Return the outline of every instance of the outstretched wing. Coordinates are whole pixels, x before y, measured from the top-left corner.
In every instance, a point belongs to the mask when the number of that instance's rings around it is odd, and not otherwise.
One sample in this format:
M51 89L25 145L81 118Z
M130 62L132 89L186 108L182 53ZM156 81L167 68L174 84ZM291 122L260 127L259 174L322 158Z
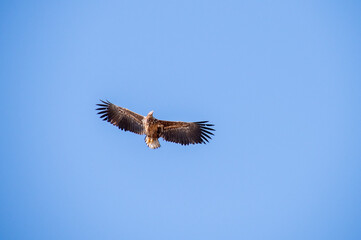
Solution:
M101 106L95 110L99 111L98 114L101 114L100 118L101 118L105 121L107 121L121 129L126 131L130 131L139 134L144 134L144 128L143 123L142 121L144 117L125 108L120 107L111 103L108 101L99 100L103 103L96 105Z
M160 135L164 140L184 145L195 144L206 143L212 137L209 135L215 135L210 131L216 131L210 127L215 125L211 124L208 124L208 121L196 122L184 122L170 121L166 121L158 120L163 129L160 134Z

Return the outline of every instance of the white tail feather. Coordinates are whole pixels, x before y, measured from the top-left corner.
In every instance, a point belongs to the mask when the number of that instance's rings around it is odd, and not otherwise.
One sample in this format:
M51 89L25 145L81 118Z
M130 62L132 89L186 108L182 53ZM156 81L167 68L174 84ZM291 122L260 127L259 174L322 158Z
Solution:
M147 137L146 136L145 141L149 148L154 149L159 148L160 146L160 144L157 138L153 138Z

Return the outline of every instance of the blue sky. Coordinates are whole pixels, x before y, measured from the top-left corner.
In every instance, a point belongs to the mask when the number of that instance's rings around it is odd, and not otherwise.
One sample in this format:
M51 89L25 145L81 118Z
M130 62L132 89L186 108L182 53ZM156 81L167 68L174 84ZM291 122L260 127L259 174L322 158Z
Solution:
M0 68L2 116L1 120L0 171L0 239L329 239L361 239L361 107L361 26L361 4L356 1L3 1L0 5ZM144 115L153 109L155 117L166 120L193 121L208 120L215 124L216 135L209 144L186 147L162 141L160 150L147 149L142 136L120 131L99 119L94 109L99 99L106 99Z

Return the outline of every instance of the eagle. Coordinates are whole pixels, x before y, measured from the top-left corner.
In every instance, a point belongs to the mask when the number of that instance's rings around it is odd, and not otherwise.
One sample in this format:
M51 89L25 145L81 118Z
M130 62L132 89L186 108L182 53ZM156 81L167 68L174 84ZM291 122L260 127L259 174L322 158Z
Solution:
M209 124L208 121L193 122L169 121L159 120L153 117L154 111L150 111L145 117L127 109L113 104L107 100L107 101L100 100L101 102L96 110L103 120L109 122L120 129L125 131L129 131L141 135L145 135L145 141L149 148L156 149L160 147L159 138L162 138L166 141L177 143L182 145L197 144L207 143L215 130L212 128L213 124Z

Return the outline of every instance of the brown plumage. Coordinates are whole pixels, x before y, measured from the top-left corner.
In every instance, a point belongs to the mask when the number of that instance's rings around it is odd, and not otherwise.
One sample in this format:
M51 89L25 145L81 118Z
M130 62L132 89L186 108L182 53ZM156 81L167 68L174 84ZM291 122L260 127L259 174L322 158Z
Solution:
M210 135L215 135L211 132L216 130L212 128L213 124L208 124L208 121L194 122L169 121L159 120L153 117L153 111L149 112L147 116L143 116L133 112L125 108L120 107L113 104L108 101L101 100L102 104L96 104L100 107L96 109L101 116L100 117L105 121L107 121L121 129L126 131L130 131L142 135L146 135L145 140L147 145L153 149L161 147L158 140L160 137L167 141L177 143L183 145L207 143L210 138Z

